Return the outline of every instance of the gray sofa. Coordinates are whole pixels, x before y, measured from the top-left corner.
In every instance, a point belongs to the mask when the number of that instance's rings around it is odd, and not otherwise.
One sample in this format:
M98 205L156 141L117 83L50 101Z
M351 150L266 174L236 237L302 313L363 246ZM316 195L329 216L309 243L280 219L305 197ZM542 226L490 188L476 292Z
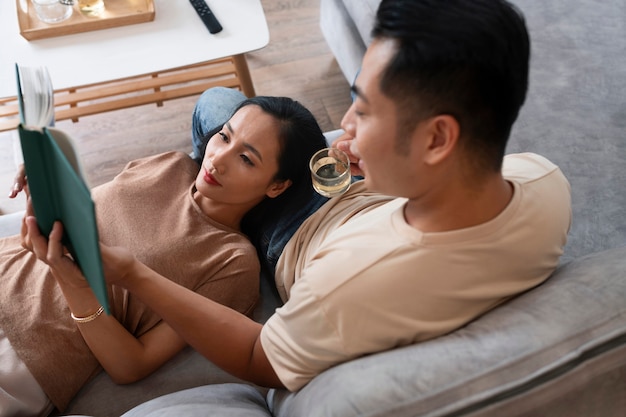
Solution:
M561 265L547 282L502 305L455 332L427 342L365 357L325 371L297 393L275 390L267 391L238 381L215 368L189 348L156 373L137 384L116 387L103 372L83 389L65 413L95 416L117 416L137 405L125 417L154 415L199 416L437 416L502 416L623 417L626 413L626 13L622 0L555 0L548 2L515 0L525 14L533 42L530 89L527 101L512 135L508 152L529 151L541 153L559 165L572 183L573 224ZM321 28L348 81L355 78L378 0L321 0ZM279 303L270 282L262 280L262 303L254 317L263 322ZM18 231L19 214L0 218L0 234ZM172 392L151 401L146 400Z

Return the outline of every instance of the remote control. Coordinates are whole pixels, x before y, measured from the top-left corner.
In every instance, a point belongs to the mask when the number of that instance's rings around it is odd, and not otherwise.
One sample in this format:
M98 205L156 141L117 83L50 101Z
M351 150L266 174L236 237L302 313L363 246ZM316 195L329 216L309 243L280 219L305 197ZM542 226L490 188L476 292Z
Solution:
M222 27L221 25L209 7L204 0L190 0L190 2L205 25L208 29L211 34L215 34L221 31Z

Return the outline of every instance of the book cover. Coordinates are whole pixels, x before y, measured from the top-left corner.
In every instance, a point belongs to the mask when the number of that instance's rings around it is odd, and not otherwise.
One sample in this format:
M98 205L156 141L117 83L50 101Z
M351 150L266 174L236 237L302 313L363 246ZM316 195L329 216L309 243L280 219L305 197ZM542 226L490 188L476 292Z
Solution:
M50 232L55 221L60 220L64 227L63 243L79 267L106 313L110 315L107 290L102 265L94 203L84 178L76 152L70 138L60 130L50 127L54 119L54 111L52 87L45 68L25 68L16 65L21 123L18 129L28 184L34 211L41 233L47 236Z

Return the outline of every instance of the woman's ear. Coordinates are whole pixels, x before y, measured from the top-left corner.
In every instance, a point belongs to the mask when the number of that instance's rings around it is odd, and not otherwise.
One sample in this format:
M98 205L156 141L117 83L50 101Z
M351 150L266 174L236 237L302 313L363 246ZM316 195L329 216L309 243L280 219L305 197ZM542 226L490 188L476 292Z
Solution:
M271 184L268 188L266 192L266 195L270 198L276 198L286 190L292 185L292 181L290 180L287 180L283 181L276 181Z
M444 114L432 118L429 122L428 129L429 139L426 150L425 160L432 165L436 164L447 158L457 146L460 133L460 126L457 120L453 116Z

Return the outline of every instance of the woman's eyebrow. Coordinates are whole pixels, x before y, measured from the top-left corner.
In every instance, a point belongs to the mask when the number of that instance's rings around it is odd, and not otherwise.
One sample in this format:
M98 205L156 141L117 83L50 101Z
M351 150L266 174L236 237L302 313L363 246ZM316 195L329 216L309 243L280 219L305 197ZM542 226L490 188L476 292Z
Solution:
M256 155L257 158L263 163L263 159L260 152L254 147L248 143L244 142L243 146L251 152ZM235 133L229 121L225 125L229 131L233 134Z
M258 158L262 163L263 161L263 159L259 151L251 145L248 143L243 143L243 146L249 150L258 157Z

